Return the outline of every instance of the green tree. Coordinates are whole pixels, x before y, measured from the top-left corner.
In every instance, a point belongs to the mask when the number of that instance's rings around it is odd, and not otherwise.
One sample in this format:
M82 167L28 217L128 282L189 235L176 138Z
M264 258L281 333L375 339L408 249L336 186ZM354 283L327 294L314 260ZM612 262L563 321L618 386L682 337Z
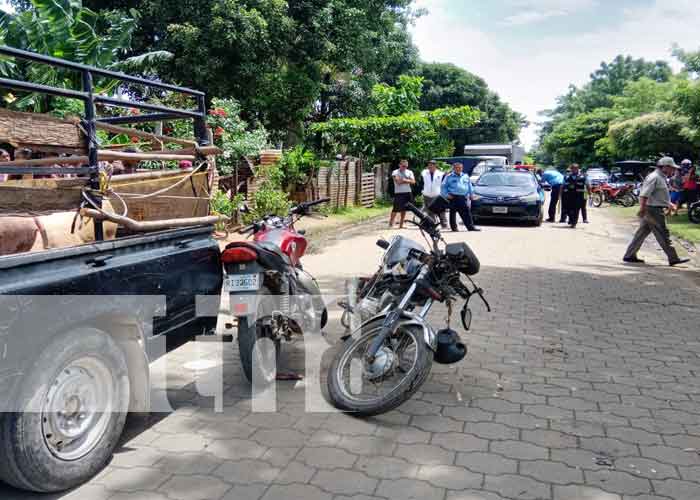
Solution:
M429 110L446 107L456 107L466 105L479 108L489 99L489 89L484 80L453 64L435 63L421 63L410 73L423 78L423 92L420 102L420 109Z
M673 84L663 85L672 80L672 70L666 61L650 61L619 55L610 63L604 62L590 77L590 81L581 87L571 85L566 93L557 99L557 105L554 109L544 111L543 116L548 120L540 126L539 149L539 158L556 162L578 161L583 162L610 162L612 152L607 136L607 127L613 120L629 118L644 112L650 112L667 105L668 92L672 92ZM638 85L629 85L641 81Z
M416 112L393 116L377 116L365 118L334 119L327 122L312 125L311 132L316 138L320 150L327 154L340 151L357 156L361 155L373 161L382 161L393 162L403 157L421 163L433 157L451 155L454 145L445 132L451 129L471 127L478 122L480 114L478 110L465 106L457 108L443 108L425 112Z
M420 109L427 110L455 106L470 106L481 111L481 121L473 127L450 131L450 137L455 141L455 153L460 154L464 144L510 142L518 139L522 127L526 125L525 117L511 109L509 105L500 100L498 95L490 90L484 80L463 69L451 64L433 63L420 63L411 73L424 78L423 94L421 98Z
M570 119L561 121L554 126L551 132L547 135L542 144L543 149L551 153L554 164L563 165L574 162L587 164L594 163L608 163L611 159L605 156L606 150L602 149L596 150L596 145L600 139L606 137L610 123L617 117L616 113L608 108L599 108L588 113L582 113Z
M410 0L260 0L86 0L87 4L96 10L138 8L143 15L134 44L134 51L167 50L177 55L172 63L159 68L164 78L205 90L209 96L235 97L241 104L246 121L259 121L279 139L299 138L304 120L322 119L351 110L358 101L345 105L342 81L351 80L367 97L374 82L389 81L410 68L415 52L405 28L414 15ZM354 75L344 80L344 75Z
M391 86L387 84L383 83L375 85L372 90L372 98L375 107L379 115L388 116L395 116L416 111L419 109L420 98L422 93L423 77L413 77L406 75L401 75L396 86Z
M651 113L616 123L610 126L608 135L611 141L613 149L617 156L642 160L653 159L666 155L677 157L691 157L696 152L699 145L697 139L689 127L690 123L687 117L675 114L671 111Z
M636 81L632 81L627 84L621 95L612 97L613 104L613 108L620 118L630 118L643 114L672 109L676 100L676 92L677 82L673 80L666 82L658 82L646 77L644 77Z
M121 69L126 67L146 71L154 65L171 57L170 53L163 51L146 53L123 60L129 49L133 33L136 27L138 13L134 11L127 15L113 11L97 13L83 6L81 0L31 0L31 8L20 9L15 15L0 11L0 43L30 51L109 69ZM53 68L44 64L30 63L2 57L0 67L0 75L53 86L77 89L82 87L81 75L77 72ZM48 111L63 100L40 95L30 94L17 101L9 99L14 107L21 108L31 107L38 111ZM116 82L99 78L96 82L98 92L111 90Z

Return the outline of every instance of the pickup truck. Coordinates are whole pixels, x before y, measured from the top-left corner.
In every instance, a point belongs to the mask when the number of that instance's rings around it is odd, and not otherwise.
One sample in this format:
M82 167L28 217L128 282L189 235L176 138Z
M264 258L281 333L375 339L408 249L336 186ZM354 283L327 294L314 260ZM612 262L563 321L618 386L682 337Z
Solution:
M62 491L84 482L99 472L109 460L122 432L127 412L149 412L149 363L165 351L199 335L213 333L216 316L196 317L197 296L220 295L223 276L218 243L213 239L211 225L184 229L169 230L66 248L0 257L0 479L16 487L39 492Z

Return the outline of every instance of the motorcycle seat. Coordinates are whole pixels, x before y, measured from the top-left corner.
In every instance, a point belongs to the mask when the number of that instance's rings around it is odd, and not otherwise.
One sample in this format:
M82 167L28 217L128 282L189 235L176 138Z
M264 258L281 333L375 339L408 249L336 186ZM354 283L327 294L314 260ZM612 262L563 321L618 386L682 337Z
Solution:
M258 253L258 261L263 267L281 272L286 271L292 264L288 256L282 252L278 246L272 243L266 242L231 242L226 248L245 246L252 248Z

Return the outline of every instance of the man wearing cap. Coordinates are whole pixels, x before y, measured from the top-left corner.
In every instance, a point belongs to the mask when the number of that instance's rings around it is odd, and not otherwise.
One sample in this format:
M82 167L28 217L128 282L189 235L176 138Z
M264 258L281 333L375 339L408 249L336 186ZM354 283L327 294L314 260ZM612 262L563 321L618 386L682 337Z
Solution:
M443 182L441 190L441 196L449 201L450 213L450 224L452 232L457 232L458 228L456 218L458 213L468 231L473 232L482 230L474 226L471 210L471 201L473 194L473 188L470 180L470 176L464 173L462 163L454 163L452 172L446 175Z
M640 205L639 216L641 220L639 228L628 248L623 260L628 263L644 263L642 259L638 258L637 253L648 236L652 232L668 258L670 266L686 263L690 259L680 259L670 239L670 234L666 224L665 210L671 206L669 189L667 179L679 168L671 157L664 157L658 160L656 170L647 176L640 193Z
M424 203L424 210L434 222L437 216L428 209L440 195L443 178L443 172L437 169L436 161L432 160L428 162L427 168L421 173L423 186L422 192ZM439 212L440 223L443 229L447 229L447 217L445 211L443 210Z

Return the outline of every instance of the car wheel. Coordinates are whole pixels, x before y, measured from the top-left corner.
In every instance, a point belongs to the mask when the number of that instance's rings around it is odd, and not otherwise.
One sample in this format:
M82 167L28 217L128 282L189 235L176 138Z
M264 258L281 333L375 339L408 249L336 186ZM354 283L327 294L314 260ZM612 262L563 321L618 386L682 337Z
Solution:
M3 414L0 423L0 479L18 488L39 492L58 492L80 485L102 470L110 458L124 427L130 396L127 362L123 352L107 333L91 328L82 328L57 339L42 352L22 383L19 395L13 406L14 411Z

